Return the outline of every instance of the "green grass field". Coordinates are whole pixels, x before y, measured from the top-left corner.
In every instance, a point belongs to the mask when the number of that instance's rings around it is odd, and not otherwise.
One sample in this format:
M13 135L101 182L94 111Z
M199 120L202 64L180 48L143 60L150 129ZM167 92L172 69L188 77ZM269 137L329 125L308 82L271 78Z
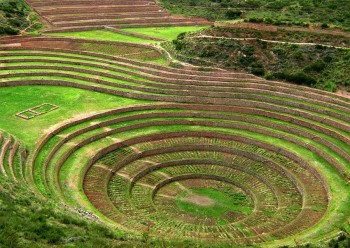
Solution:
M176 26L174 27L155 27L135 28L124 28L123 30L146 35L152 36L169 40L173 40L176 39L179 34L186 32L191 32L198 31L202 29L207 28L207 26Z
M223 192L209 187L210 188L200 188L192 189L190 193L185 191L176 198L176 203L180 210L194 214L203 216L212 217L216 219L218 224L225 224L226 222L222 217L222 215L229 211L239 212L245 214L252 214L252 208L248 206L250 201L245 194L239 193L235 193L231 194L227 192ZM192 195L196 195L201 197L205 197L211 200L213 202L207 206L194 203L187 200Z
M110 31L104 30L92 30L90 31L66 32L58 33L50 33L46 35L51 36L55 36L70 37L79 38L90 39L108 41L126 42L135 43L153 43L156 41L125 35L121 34Z
M105 30L93 30L89 31L70 32L54 33L49 33L45 35L52 36L58 36L80 38L91 39L109 41L128 42L133 43L156 43L157 41L125 35ZM207 26L171 26L167 27L154 27L132 28L124 28L123 30L139 34L142 34L151 36L165 39L170 40L176 39L180 33L198 31L202 29L207 28Z
M65 87L29 86L21 86L17 87L0 88L0 97L2 104L0 111L0 127L16 136L25 142L29 147L33 147L43 131L53 125L62 121L84 114L94 113L100 111L132 104L144 103L146 101L125 98L84 90ZM53 111L43 115L34 118L30 120L24 120L15 116L17 113L44 103L50 103L59 106L59 109Z

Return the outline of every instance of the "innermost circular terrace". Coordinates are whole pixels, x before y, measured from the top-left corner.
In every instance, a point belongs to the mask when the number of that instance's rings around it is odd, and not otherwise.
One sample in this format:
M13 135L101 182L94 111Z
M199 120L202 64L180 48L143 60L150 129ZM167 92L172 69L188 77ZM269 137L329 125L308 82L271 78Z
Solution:
M215 200L214 200L207 196L198 195L198 194L191 193L185 197L180 198L179 200L183 202L191 203L195 205L206 207L215 205L216 204Z

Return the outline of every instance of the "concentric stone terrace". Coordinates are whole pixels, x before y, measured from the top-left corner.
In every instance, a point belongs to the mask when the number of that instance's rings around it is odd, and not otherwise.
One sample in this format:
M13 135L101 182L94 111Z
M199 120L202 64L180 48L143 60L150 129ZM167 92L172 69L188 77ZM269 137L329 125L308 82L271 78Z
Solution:
M115 224L134 231L146 232L156 237L214 240L218 239L239 244L249 244L301 238L317 238L335 231L337 224L345 222L348 216L338 214L338 210L344 207L348 199L340 194L342 186L347 187L350 168L350 101L334 94L289 84L264 80L250 75L223 71L201 72L196 70L170 68L120 57L79 50L74 47L53 49L42 45L54 38L32 38L29 46L11 46L11 41L2 41L7 45L1 49L1 86L32 85L58 85L87 89L126 97L157 101L78 117L55 126L46 133L29 159L25 175L29 183L37 188L41 194L73 206L80 206L96 214L103 221ZM70 44L83 41L69 40Z
M27 152L24 147L23 144L14 137L4 131L0 130L0 175L10 178L17 182L25 180L23 176L24 165L25 159L26 161Z
M257 145L252 145L250 139L244 142L237 142L240 138L233 136L224 136L201 132L177 132L143 137L149 142L132 144L125 148L120 148L107 154L96 162L91 168L84 181L86 194L94 205L99 209L101 201L109 202L100 191L107 184L103 180L96 180L96 176L101 179L101 175L111 171L107 178L111 177L107 188L105 188L118 214L110 214L111 209L105 208L108 204L103 204L101 211L114 220L132 228L146 228L141 225L150 225L153 231L162 235L208 238L228 238L233 239L237 242L258 242L269 239L269 235L281 237L300 231L293 225L294 221L303 228L313 224L321 218L327 207L327 194L322 182L305 169L300 169L300 165L294 163L288 158L266 150ZM185 212L178 209L175 200L184 191L188 191L192 198L196 198L196 188L204 187L221 191L227 189L231 194L240 193L250 198L254 205L247 209L241 209L239 205L236 211L228 211L216 219ZM210 203L210 198L204 198L203 205L216 203ZM306 195L313 195L316 199L307 199ZM313 187L307 186L306 182L312 183ZM119 155L121 151L126 155L123 157ZM197 204L201 204L200 196ZM321 211L313 211L318 207ZM305 180L299 184L298 180Z
M200 25L209 25L208 21L202 18L189 18L171 15L167 10L163 8L155 0L135 0L131 1L123 0L72 0L69 1L65 0L26 0L26 2L38 12L49 24L51 30L60 31L65 31L97 29L102 29L106 26L121 27L134 27L157 26L163 26Z
M176 238L179 234L187 238L230 239L237 243L256 243L293 235L310 228L321 220L327 210L331 196L328 185L323 176L303 158L285 148L290 146L305 149L311 146L293 137L293 130L289 136L281 123L278 131L271 131L266 126L274 124L277 120L264 120L260 127L252 121L263 117L251 118L233 107L175 104L152 104L119 109L91 116L65 124L48 135L41 143L32 161L36 183L44 195L53 195L68 202L82 203L84 199L72 199L70 192L79 185L72 186L71 178L83 174L81 185L85 194L95 208L111 220L128 228L143 231L150 229L154 235ZM234 210L226 211L218 216L213 216L186 212L177 205L184 193L195 199L199 197L198 204L216 204L215 200L204 196L195 192L204 188L226 192L230 195L243 195L247 201L242 205L238 204ZM314 147L316 156L322 156L322 152Z

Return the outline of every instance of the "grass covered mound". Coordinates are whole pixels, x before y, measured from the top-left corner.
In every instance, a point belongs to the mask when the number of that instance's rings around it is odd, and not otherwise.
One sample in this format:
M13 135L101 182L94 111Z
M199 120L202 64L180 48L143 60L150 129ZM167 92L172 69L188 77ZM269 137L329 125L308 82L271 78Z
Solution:
M293 1L285 0L239 0L235 1L227 0L180 0L175 3L171 0L161 0L163 6L177 14L183 14L191 16L201 16L213 20L230 20L238 18L253 22L261 22L278 25L304 25L308 23L319 23L330 24L349 29L350 27L350 20L349 16L350 10L350 2L346 0L313 1L307 0L297 0Z
M211 65L250 73L270 79L281 80L335 92L338 88L350 89L350 78L347 71L350 65L350 50L346 48L342 49L330 46L335 39L338 45L343 45L348 43L348 38L342 38L326 36L322 39L318 35L300 32L282 31L278 33L267 33L259 31L254 31L240 30L233 28L224 28L216 27L199 32L180 35L171 44L165 45L179 58L198 65ZM312 45L303 42L310 43L315 43Z
M33 32L40 29L42 25L39 20L39 18L26 4L23 0L2 0L0 3L0 35L17 35L26 32Z

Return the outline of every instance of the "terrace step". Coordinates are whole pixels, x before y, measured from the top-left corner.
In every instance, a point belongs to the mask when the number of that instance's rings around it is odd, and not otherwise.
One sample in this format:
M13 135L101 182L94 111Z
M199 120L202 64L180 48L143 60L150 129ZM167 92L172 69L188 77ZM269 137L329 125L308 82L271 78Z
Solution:
M98 2L89 0L67 1L38 1L28 0L27 2L45 19L49 21L53 26L54 32L75 31L82 30L103 29L105 25L109 25L121 23L125 25L133 25L142 23L142 26L164 26L197 25L207 25L212 23L200 18L188 18L171 15L168 11L159 5L156 1L152 0L144 1L117 1L103 0Z
M21 152L24 149L21 144L17 139L10 135L0 130L0 172L3 176L7 177L16 182L23 179L22 175L22 166L24 162L25 158Z
M250 75L223 71L204 72L171 68L114 56L76 49L53 49L42 46L55 42L64 42L76 44L87 40L60 38L19 38L1 39L0 44L10 44L17 41L25 46L17 49L8 47L0 49L2 78L1 86L38 84L80 87L90 90L140 99L144 98L175 103L156 103L124 107L73 119L56 126L41 138L28 164L32 173L26 174L26 180L34 182L44 195L55 196L58 201L87 206L79 199L90 200L89 211L98 212L123 227L144 232L151 225L155 233L169 238L181 236L191 239L195 237L207 240L218 238L228 242L242 245L294 236L312 228L327 214L332 225L333 217L339 217L329 206L338 200L332 197L334 186L329 179L334 177L345 184L349 178L350 166L349 101L334 94L289 84L263 80ZM230 192L244 194L248 199L248 212L231 211L223 216L226 224L221 224L213 217L202 217L179 210L175 200L184 192L188 193L209 185L222 193L225 188ZM0 153L8 162L2 171L15 178L19 178L16 159L22 161L21 156L23 152L13 139L7 151ZM72 191L82 180L85 194L78 192L72 197ZM64 80L57 80L56 75L65 76ZM0 133L0 140L7 140L5 136ZM66 182L72 178L80 180ZM122 44L110 42L113 46ZM20 81L15 77L24 76Z

